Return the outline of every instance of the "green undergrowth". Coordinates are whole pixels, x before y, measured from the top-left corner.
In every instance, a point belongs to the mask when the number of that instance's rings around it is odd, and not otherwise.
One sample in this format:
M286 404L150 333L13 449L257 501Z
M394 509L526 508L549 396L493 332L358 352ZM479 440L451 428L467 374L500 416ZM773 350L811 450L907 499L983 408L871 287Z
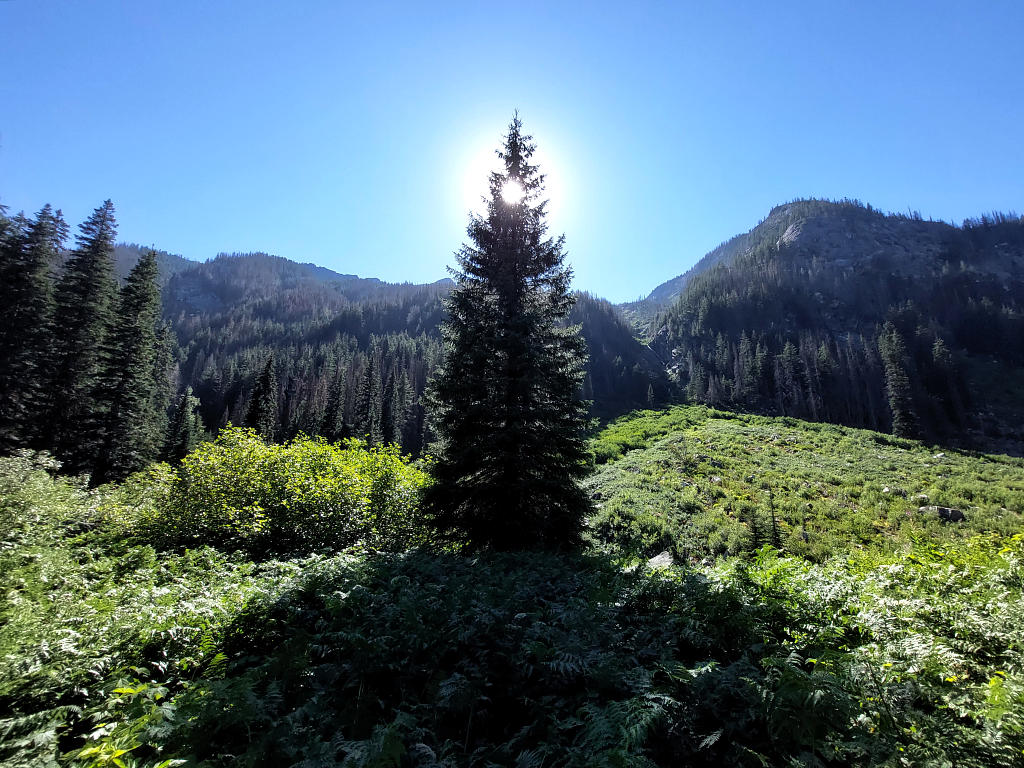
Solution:
M995 455L977 455L938 448L869 431L788 419L729 413L701 407L676 407L663 412L645 411L610 424L591 442L599 466L586 485L598 508L591 522L591 535L600 546L642 557L668 550L680 561L693 562L714 556L750 553L769 543L784 552L818 561L858 548L896 553L911 545L963 540L979 534L1011 535L1024 529L1024 459ZM935 507L955 508L965 516L963 522L945 523Z
M635 554L599 549L573 557L525 553L466 557L419 548L375 547L371 525L349 547L254 553L228 535L218 546L186 545L180 535L154 538L153 521L174 511L166 468L136 476L123 486L88 491L84 483L55 478L46 463L26 456L0 461L0 761L4 766L652 766L1015 766L1024 761L1024 543L1021 536L970 535L962 528L942 542L911 541L898 553L874 547L815 563L768 549L694 566L635 567Z
M411 466L395 446L368 446L356 439L333 444L319 438L299 437L283 445L265 443L252 429L230 427L221 431L215 441L202 444L174 469L166 464L155 464L128 479L122 486L109 486L100 511L130 537L165 547L209 546L244 552L254 557L316 551L335 551L358 543L378 549L406 548L424 531L417 517L419 493L429 479L423 472Z

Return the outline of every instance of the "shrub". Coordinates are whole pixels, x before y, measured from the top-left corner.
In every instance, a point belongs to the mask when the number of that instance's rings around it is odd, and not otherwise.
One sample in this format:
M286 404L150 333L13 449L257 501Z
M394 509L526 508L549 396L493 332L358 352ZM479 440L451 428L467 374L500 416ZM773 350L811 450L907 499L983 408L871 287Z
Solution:
M69 526L88 526L94 515L89 495L85 488L87 478L73 478L57 479L54 475L61 465L47 453L22 450L13 456L0 459L0 553L15 545L39 537L41 528L51 523Z
M158 514L142 518L151 533L168 543L180 545L210 544L219 547L239 549L258 556L270 553L340 549L360 542L374 549L400 549L417 542L422 535L417 516L417 500L428 476L409 465L394 446L367 447L356 439L333 445L319 438L300 437L285 445L268 445L252 429L228 428L213 442L205 443L183 460L163 502L158 502Z

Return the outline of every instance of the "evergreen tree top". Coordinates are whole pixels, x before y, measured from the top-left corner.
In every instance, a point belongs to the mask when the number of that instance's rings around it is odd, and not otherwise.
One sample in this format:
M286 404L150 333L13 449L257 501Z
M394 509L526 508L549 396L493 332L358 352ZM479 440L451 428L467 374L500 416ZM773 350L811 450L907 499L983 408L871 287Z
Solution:
M95 210L86 221L79 225L80 232L76 237L76 251L81 252L98 248L112 249L117 232L113 202L108 199Z
M564 265L564 236L548 239L545 219L547 200L543 198L545 176L530 161L536 148L531 136L523 133L520 119L517 114L511 122L498 154L506 170L492 172L489 179L490 195L485 216L472 215L467 231L472 244L466 244L455 254L460 270L453 272L456 280L465 285L474 283L491 291L505 314L515 314L523 310L523 301L532 291L534 300L544 293L548 302L560 296L555 303L557 316L564 317L572 306L572 298L567 294L572 271ZM505 193L511 185L517 185L522 194L516 200Z

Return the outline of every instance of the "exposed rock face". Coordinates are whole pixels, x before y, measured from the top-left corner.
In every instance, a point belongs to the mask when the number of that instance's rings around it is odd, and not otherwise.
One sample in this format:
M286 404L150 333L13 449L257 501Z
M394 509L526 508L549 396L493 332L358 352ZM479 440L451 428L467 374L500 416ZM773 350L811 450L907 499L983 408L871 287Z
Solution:
M658 286L645 299L622 306L642 313L653 313L667 306L682 295L689 281L697 275L720 263L728 263L751 252L766 241L773 243L777 251L791 250L843 267L851 267L880 258L892 272L911 275L930 273L936 260L946 252L958 229L944 222L926 221L906 216L886 216L874 209L818 200L805 200L776 206L762 222L749 232L733 237L704 256L688 271ZM987 253L972 253L971 269L1009 276L1019 271L1024 257L1019 248L1003 244Z

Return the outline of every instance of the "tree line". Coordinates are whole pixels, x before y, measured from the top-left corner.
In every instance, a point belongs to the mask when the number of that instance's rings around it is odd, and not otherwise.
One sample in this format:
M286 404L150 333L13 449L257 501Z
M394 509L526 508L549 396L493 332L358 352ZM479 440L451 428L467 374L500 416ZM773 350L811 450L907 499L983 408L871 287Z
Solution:
M70 472L90 474L94 483L120 478L157 458L167 446L167 408L172 396L170 374L175 346L170 330L162 321L156 254L144 253L120 286L115 274L113 256L116 227L114 207L108 199L79 227L73 250L63 250L70 229L60 213L47 204L32 218L0 211L0 302L8 313L0 331L0 448L6 452L22 447L50 449Z
M397 443L404 452L421 455L434 441L424 394L444 355L440 330L450 280L428 285L397 285L345 275L263 254L226 255L202 264L124 244L116 244L115 208L107 201L82 226L72 245L61 213L47 206L34 217L2 215L2 299L9 315L0 332L0 452L26 448L51 450L70 472L91 474L94 483L120 478L158 458L176 460L228 424L253 426L267 439L283 441L304 433L334 440L357 436L373 443ZM591 351L579 390L594 415L605 417L670 400L675 392L657 355L639 343L609 303L581 293L562 324L579 325Z
M165 313L182 347L176 375L179 389L190 386L199 400L204 426L213 432L227 424L252 424L252 402L262 378L263 413L276 409L275 418L266 420L267 438L285 440L301 433L331 438L358 437L374 442L397 442L407 453L420 454L435 438L429 427L425 391L443 356L440 326L451 285L447 280L429 285L394 285L336 275L328 280L300 264L258 253L222 257L173 276L164 291ZM596 416L605 417L669 400L675 392L658 357L637 341L632 332L608 302L580 293L563 324L580 325L590 351L580 392ZM274 382L276 395L266 388Z

